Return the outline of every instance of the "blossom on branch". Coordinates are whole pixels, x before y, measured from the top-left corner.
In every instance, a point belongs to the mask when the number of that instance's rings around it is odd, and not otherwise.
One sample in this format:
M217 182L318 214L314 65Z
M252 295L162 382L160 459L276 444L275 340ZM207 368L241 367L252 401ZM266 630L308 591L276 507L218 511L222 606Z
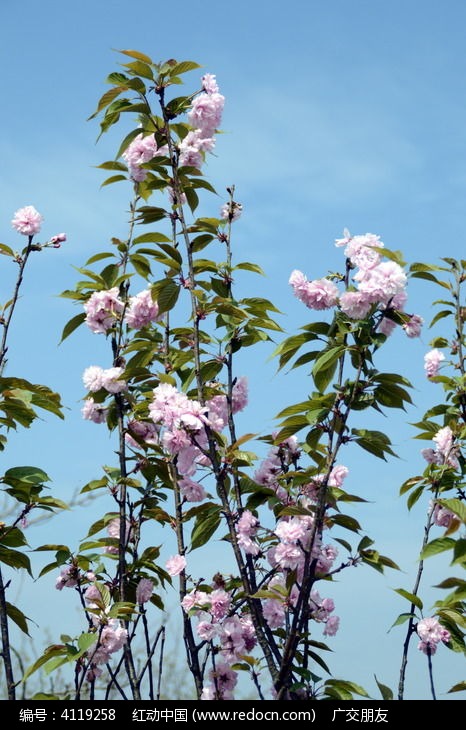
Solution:
M26 206L15 211L14 217L11 222L13 228L23 235L32 236L36 234L41 230L41 226L43 219L42 215L32 206Z

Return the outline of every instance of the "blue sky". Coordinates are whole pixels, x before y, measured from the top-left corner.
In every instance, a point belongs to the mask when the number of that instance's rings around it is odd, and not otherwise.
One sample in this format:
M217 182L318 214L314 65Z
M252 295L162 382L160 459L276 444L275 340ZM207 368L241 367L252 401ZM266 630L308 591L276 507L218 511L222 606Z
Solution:
M227 185L234 184L245 213L236 228L238 258L259 262L268 277L254 284L261 295L271 297L284 313L281 325L290 333L308 320L308 312L293 299L287 281L293 267L315 279L341 266L342 256L332 244L346 226L353 233L377 232L389 248L402 249L408 262L462 256L466 214L466 57L463 50L466 7L460 0L445 3L347 0L254 3L237 0L232 7L208 1L199 6L182 0L171 6L150 2L136 9L124 1L84 0L74 6L50 0L2 0L0 7L0 47L2 110L0 125L0 240L14 247L22 245L9 223L16 208L32 204L44 215L44 236L66 231L69 241L59 250L38 254L27 273L11 342L9 371L58 389L68 410L65 424L50 419L12 437L10 449L1 457L5 467L28 463L40 465L53 477L53 491L65 499L112 461L114 447L104 431L80 419L81 373L89 364L106 364L105 340L83 330L58 347L62 326L77 311L57 294L77 281L76 267L105 246L111 236L124 235L129 190L115 186L99 190L103 175L94 167L114 155L116 140L112 135L95 144L99 124L86 121L106 87L103 80L121 61L114 49L135 48L161 61L171 58L195 60L216 76L226 100L223 131L206 169L221 195L207 202L216 216ZM404 420L396 416L380 424L391 436L402 457L389 468L358 454L348 456L352 477L351 490L376 500L360 516L370 535L406 572L385 577L361 568L334 585L333 596L344 618L331 665L336 674L357 680L375 693L373 675L395 688L401 648L401 631L386 632L397 614L407 607L390 589L410 586L424 519L423 505L409 513L397 495L399 483L420 469L419 442L412 442L407 420L417 420L414 408ZM244 430L269 431L276 411L306 394L305 374L277 378L267 348L244 362L251 384L251 406L241 423ZM415 402L422 411L442 397L424 378L422 362L431 334L426 330L420 340L407 342L399 332L388 346L384 368L405 370L415 386ZM71 597L53 592L53 576L34 585L17 587L24 612L37 601L46 607L34 638L39 646L49 610L62 613L64 623L74 620ZM84 509L34 529L30 543L49 540L53 524L57 542L83 538L90 514ZM461 679L462 659L440 649L435 661L440 693ZM413 651L408 690L414 700L429 696L423 658ZM438 293L422 283L411 282L409 307L429 321L431 301ZM9 261L0 268L1 299L9 297L12 275ZM445 564L434 560L428 566L427 587L444 575Z

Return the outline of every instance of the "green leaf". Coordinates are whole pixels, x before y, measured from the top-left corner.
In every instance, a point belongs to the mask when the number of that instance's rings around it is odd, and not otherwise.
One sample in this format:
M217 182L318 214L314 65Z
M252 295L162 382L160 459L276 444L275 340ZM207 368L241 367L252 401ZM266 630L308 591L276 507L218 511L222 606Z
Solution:
M7 470L1 480L3 482L15 486L19 481L35 485L50 481L50 477L42 470L37 467L25 466L14 467Z
M6 602L6 611L9 618L20 628L22 632L29 636L29 633L27 621L30 620L25 614L16 607L8 602Z
M134 244L151 243L170 243L171 239L165 235L161 233L155 232L149 232L136 237L133 242Z
M317 358L312 369L312 373L314 380L316 386L320 392L324 392L328 386L333 376L339 359L345 351L345 346L338 346L326 350Z
M449 310L442 310L435 315L431 321L429 326L431 327L440 320L444 318L449 316L453 316L453 312Z
M0 253L11 257L14 257L14 251L8 246L2 243L0 243Z
M265 276L265 273L262 268L258 265L250 262L240 262L240 263L233 267L233 270L239 269L241 270L245 270L260 274Z
M119 50L119 52L130 57L138 60L149 65L153 65L152 59L148 56L138 51L125 49L126 50Z
M401 625L412 618L413 618L413 614L411 613L401 613L392 625L391 628L393 628L398 625Z
M466 505L464 501L457 499L438 499L437 501L441 506L446 508L455 514L462 522L466 524Z
M376 675L374 675L375 680L379 689L381 693L383 700L393 700L393 691L387 686L383 684L377 679Z
M345 680L337 679L331 679L326 681L325 686L336 690L350 693L351 695L354 693L365 697L369 697L369 696L365 689L361 686L353 682Z
M157 302L159 309L159 313L162 313L171 310L175 305L178 299L180 291L180 286L171 279L166 279L161 282L159 282L152 287L152 297Z
M119 85L105 92L100 99L98 103L95 111L88 119L88 121L94 119L99 113L103 109L112 103L122 92L127 90L127 86Z
M25 569L32 576L30 561L28 556L18 551L0 546L0 562L10 566L16 569Z
M445 551L453 549L455 546L456 542L454 539L447 537L441 537L433 540L426 545L422 551L420 555L420 559L422 560Z
M21 682L25 682L33 673L56 657L62 657L67 654L67 646L63 645L53 645L46 648L43 655L38 658L26 671ZM65 657L63 661L66 661L66 655Z
M191 61L185 61L176 63L170 70L170 75L174 75L177 76L195 69L201 68L201 66L195 62Z
M219 527L221 522L221 508L213 504L209 511L201 513L197 518L192 531L191 538L191 547L193 550L205 545Z
M459 564L464 564L466 556L466 539L461 538L455 541L454 550L454 556L452 564L458 563Z
M84 322L86 317L86 313L82 312L70 319L65 326L62 333L60 344L74 331Z
M7 527L3 536L0 531L0 543L5 546L10 547L21 547L27 545L27 542L21 530L15 527L8 529Z
M406 599L412 604L421 610L423 607L423 603L419 596L409 592L402 588L398 588L393 590Z
M459 682L461 683L456 684L448 690L448 693L450 693L462 691L466 691L466 681Z

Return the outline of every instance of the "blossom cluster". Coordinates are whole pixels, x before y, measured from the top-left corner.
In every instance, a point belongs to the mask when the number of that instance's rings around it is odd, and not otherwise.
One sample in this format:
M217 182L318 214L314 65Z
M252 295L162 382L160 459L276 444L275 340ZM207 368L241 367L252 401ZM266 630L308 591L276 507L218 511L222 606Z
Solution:
M249 613L238 615L232 612L233 598L232 594L223 587L223 583L217 575L210 591L204 590L194 590L187 594L182 601L182 608L188 613L197 617L198 621L196 632L200 639L216 643L218 647L218 658L210 674L211 683L204 686L201 699L206 700L223 699L221 700L233 699L232 692L237 682L237 672L231 667L253 650L257 642L254 627Z
M228 399L224 394L215 395L203 405L181 392L175 387L166 383L162 383L153 390L153 398L149 406L149 414L154 423L162 429L161 443L170 454L177 457L177 469L182 478L181 487L189 501L195 501L195 494L204 495L202 487L196 488L190 479L195 473L199 465L207 465L209 461L207 452L208 442L207 427L219 432L224 428L228 421ZM238 378L232 390L232 412L236 413L242 410L247 403L247 378Z
M128 166L129 174L133 181L138 182L144 181L147 175L147 170L141 166L149 162L156 157L164 156L168 155L168 147L165 145L159 148L156 141L154 134L145 135L141 133L136 136L123 153L122 156L125 160Z
M445 465L455 469L459 468L458 454L459 452L459 446L450 427L447 426L440 429L432 439L436 445L436 449L430 448L422 449L421 454L429 464L441 465Z
M213 151L215 144L215 134L220 125L224 106L225 98L219 92L219 88L214 74L205 74L202 79L203 91L194 98L187 116L192 128L182 140L179 146L180 155L179 160L181 166L190 166L200 169L204 160L205 153Z
M157 302L153 300L150 290L146 289L134 296L130 297L127 304L120 298L118 288L114 287L108 290L94 292L84 304L84 309L86 314L85 321L92 332L105 334L121 320L121 316L124 314L123 320L128 327L138 329L160 319L159 308Z
M445 355L441 351L435 348L430 351L424 356L424 367L426 374L426 376L430 379L434 377L438 374L441 362L445 360Z
M378 328L384 335L389 335L396 324L385 313L389 310L403 311L407 298L406 289L407 277L402 267L394 261L384 261L380 250L385 247L379 236L370 233L353 236L346 230L343 238L335 240L338 247L345 246L344 253L352 268L357 270L353 277L354 286L341 294L337 285L331 278L323 278L310 281L301 271L295 270L290 274L289 282L293 289L295 296L309 308L316 310L327 310L336 306L351 319L360 321L376 310L382 313ZM409 315L403 327L408 337L416 337L420 335L423 319L418 315Z
M419 650L426 654L432 655L436 652L439 642L448 643L451 637L449 631L441 626L437 618L433 617L421 619L417 625L416 631L421 640L418 645Z

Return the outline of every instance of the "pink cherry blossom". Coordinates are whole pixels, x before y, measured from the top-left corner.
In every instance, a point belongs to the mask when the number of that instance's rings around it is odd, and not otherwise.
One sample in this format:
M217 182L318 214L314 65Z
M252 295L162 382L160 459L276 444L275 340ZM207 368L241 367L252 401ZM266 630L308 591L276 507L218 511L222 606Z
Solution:
M216 75L211 74L207 73L201 78L203 88L205 92L210 93L218 93L219 89L218 85L216 81Z
M430 351L424 356L424 367L427 377L431 378L437 375L439 371L440 363L445 360L445 355L438 349L435 348Z
M147 289L130 298L124 318L126 324L131 328L138 329L160 319L158 303L154 301L150 290Z
M450 510L437 503L434 508L432 515L432 519L435 525L443 527L448 528L456 521L458 520L457 516Z
M128 445L133 448L138 449L144 448L144 446L153 446L159 444L159 429L152 422L140 421L133 419L128 422L127 431L125 435L125 440Z
M293 289L295 296L309 308L316 310L323 310L331 308L337 303L339 294L337 286L331 281L327 279L322 279L310 281L298 270L294 270L290 276L289 282Z
M84 419L89 420L97 424L101 424L105 422L107 417L108 409L104 407L100 404L94 402L93 398L87 398L81 410L82 415Z
M323 634L326 636L335 636L339 628L340 620L339 616L331 616L326 620L325 628Z
M371 269L361 269L353 278L359 282L359 290L368 294L372 301L380 303L387 306L391 299L404 290L407 282L407 277L401 266L392 261L387 261L379 264Z
M367 234L354 236L347 239L342 239L343 243L337 245L342 245L347 244L344 253L354 266L366 271L373 268L379 264L381 260L381 256L379 252L375 251L373 247L382 248L385 246L378 236L368 232Z
M91 392L96 392L100 390L103 386L103 374L104 370L98 366L90 366L86 368L83 374L83 382L86 389Z
M239 546L244 550L246 554L257 555L260 550L259 545L252 539L256 534L259 523L258 519L248 510L244 510L235 528Z
M275 599L267 599L263 605L263 615L271 629L276 629L283 625L285 618L285 608L282 601Z
M218 630L218 625L207 621L200 621L196 628L196 631L200 639L207 641L211 641L217 634Z
M85 321L93 333L106 333L114 326L124 309L124 303L119 298L119 291L117 286L109 290L94 292L84 304L84 309L86 313Z
M184 556L178 554L173 556L168 559L165 566L167 571L171 576L175 576L181 574L184 570L186 568L187 562Z
M403 328L405 331L408 337L412 338L419 337L421 333L422 327L423 322L424 322L423 318L418 315L412 315L407 323L403 324Z
M154 586L153 581L147 578L141 578L138 583L136 590L136 602L139 604L143 604L149 601L152 595Z
M28 236L33 236L40 231L43 218L41 214L32 206L26 206L15 211L14 217L11 222L13 228L17 230L20 234Z
M122 155L123 159L127 162L129 172L132 179L137 182L143 181L147 175L147 171L140 166L148 162L157 156L165 155L169 152L167 147L158 148L154 134L144 135L141 133L133 140Z
M60 233L50 238L49 242L53 247L58 248L60 247L61 243L66 241L67 237L65 233Z
M417 648L427 654L434 654L437 648L437 645L441 642L447 643L451 637L449 631L443 628L436 617L430 617L419 620L416 630L421 640Z
M72 587L76 586L78 582L77 578L78 572L75 566L65 566L61 571L59 576L57 577L55 586L57 590L61 590L65 587Z
M210 601L210 612L216 621L218 621L226 616L231 604L231 597L229 593L224 590L219 588L211 592L209 597Z
M373 305L372 299L366 292L356 291L357 292L347 291L340 298L340 308L346 315L352 319L363 319L366 317Z
M188 120L192 127L201 130L204 137L208 138L213 136L216 131L220 126L225 99L221 94L217 92L211 93L202 93L196 96L187 115Z
M204 500L207 496L205 491L203 487L200 483L194 481L187 476L179 481L179 485L181 493L187 502L200 502Z
M127 383L120 378L124 371L124 367L115 367L103 370L102 377L102 387L112 394L121 393L127 389Z
M233 222L239 219L242 213L243 207L241 204L234 201L226 203L222 207L220 213L221 218L225 220Z

